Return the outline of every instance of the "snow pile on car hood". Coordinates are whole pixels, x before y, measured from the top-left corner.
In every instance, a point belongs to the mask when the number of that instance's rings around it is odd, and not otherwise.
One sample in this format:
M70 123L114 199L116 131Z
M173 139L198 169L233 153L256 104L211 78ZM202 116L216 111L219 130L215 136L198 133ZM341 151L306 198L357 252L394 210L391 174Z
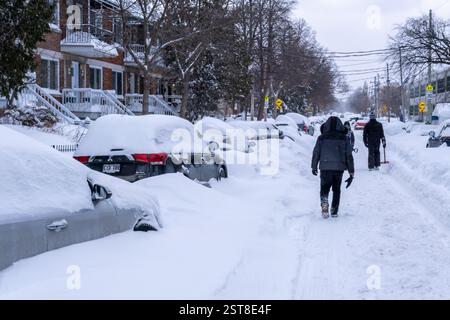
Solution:
M93 209L93 204L91 198L91 191L87 182L88 177L92 179L95 184L99 184L109 188L113 194L111 200L118 209L139 209L143 215L147 215L152 223L157 228L162 226L158 202L150 191L124 181L91 170L70 157L59 152L22 134L0 125L0 155L2 162L0 169L0 175L2 179L0 186L0 221L18 221L33 218L38 218L45 214L76 212L85 209Z
M16 131L0 126L0 155L2 162L0 169L0 219L19 219L23 217L32 217L46 212L59 211L76 211L93 207L90 190L87 183L88 168L70 158Z
M201 152L205 147L200 137L194 135L194 127L190 122L175 116L152 115L142 116L112 115L101 117L91 124L88 132L81 142L74 156L93 156L108 155L116 153L122 154L157 153L182 153Z

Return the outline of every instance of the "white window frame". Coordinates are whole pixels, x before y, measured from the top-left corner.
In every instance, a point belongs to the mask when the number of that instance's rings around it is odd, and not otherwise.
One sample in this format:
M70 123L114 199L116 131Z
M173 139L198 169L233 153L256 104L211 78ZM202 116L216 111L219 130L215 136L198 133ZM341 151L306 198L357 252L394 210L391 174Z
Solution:
M123 71L112 70L112 74L116 73L120 73L121 75L121 83L122 81L121 86L122 87L121 90L122 94L119 95L117 92L117 90L115 89L114 88L115 85L113 81L113 85L113 90L116 90L115 91L118 96L123 97L124 95L124 75ZM112 76L112 78L114 81L114 76ZM116 76L116 80L117 82L117 78Z
M103 90L103 67L93 66L94 65L89 65L90 70L91 69L95 69L100 70L100 88L95 88L96 91L97 90ZM91 84L91 79L90 81L91 73L89 69L89 87ZM94 88L90 88L93 89L95 89Z
M53 89L49 87L51 86L45 87L43 86L44 89L50 90L54 90L59 91L60 89L60 60L58 59L53 58L49 57L41 57L41 64L43 60L56 62L56 89ZM50 75L50 70L49 65L47 68L48 75ZM49 82L51 82L49 77L47 77Z

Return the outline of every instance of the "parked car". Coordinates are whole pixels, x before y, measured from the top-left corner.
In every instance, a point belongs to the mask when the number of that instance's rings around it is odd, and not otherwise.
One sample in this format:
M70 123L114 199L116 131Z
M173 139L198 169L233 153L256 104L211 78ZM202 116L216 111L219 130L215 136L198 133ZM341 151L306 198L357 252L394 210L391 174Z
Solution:
M226 122L235 128L243 130L247 137L251 141L272 139L283 139L284 135L283 131L274 124L270 122L260 121L247 121L233 120L233 121Z
M219 148L223 151L228 151L232 150L247 153L251 152L252 148L256 144L252 141L250 141L244 132L240 132L228 123L216 118L208 117L204 117L203 119L197 122L194 126L196 131L202 138L204 142L214 150ZM217 145L217 147L212 147L213 143Z
M290 117L286 115L281 115L277 117L276 121L276 125L279 129L283 131L284 136L289 138L294 141L297 141L302 134L303 131L303 127L299 127L295 121Z
M427 144L427 148L435 148L439 147L444 144L445 144L450 147L450 120L448 120L441 124L441 125L437 131L437 134L434 130L429 133L430 137Z
M368 120L364 119L359 119L355 124L354 129L357 130L364 130L364 129L368 122Z
M154 115L140 116L109 115L97 119L90 127L88 132L79 145L73 157L94 170L132 182L146 178L163 174L181 172L191 179L206 182L214 178L218 180L227 177L227 166L219 156L212 153L199 135L195 133L194 127L190 122L175 116Z
M295 121L299 129L303 132L312 136L314 135L315 130L314 125L315 127L315 123L310 123L310 122L307 117L297 113L287 113L286 115Z
M9 266L18 260L63 247L104 237L129 230L144 231L159 230L161 226L159 218L159 206L157 200L147 190L93 171L81 165L71 158L16 131L0 126L0 146L2 153L0 196L1 207L0 214L0 270Z

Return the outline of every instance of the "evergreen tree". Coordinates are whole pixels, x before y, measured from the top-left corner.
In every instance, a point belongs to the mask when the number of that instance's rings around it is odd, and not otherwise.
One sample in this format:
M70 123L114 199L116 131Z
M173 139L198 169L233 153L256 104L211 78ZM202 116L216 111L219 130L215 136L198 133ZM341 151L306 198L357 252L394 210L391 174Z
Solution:
M7 98L8 107L12 106L12 102L20 90L30 79L28 79L27 72L34 69L34 62L36 51L37 43L43 40L44 34L50 30L49 25L53 12L53 7L49 4L48 0L0 0L0 94Z

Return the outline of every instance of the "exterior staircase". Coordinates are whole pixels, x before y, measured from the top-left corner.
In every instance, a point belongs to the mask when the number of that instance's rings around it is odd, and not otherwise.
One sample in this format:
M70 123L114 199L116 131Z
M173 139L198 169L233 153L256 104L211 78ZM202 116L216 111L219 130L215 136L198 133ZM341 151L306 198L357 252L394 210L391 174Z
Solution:
M26 95L31 95L35 99L37 104L47 107L56 117L62 121L70 124L74 124L81 121L78 117L62 104L57 100L43 88L36 84L28 84L25 89L23 93Z

